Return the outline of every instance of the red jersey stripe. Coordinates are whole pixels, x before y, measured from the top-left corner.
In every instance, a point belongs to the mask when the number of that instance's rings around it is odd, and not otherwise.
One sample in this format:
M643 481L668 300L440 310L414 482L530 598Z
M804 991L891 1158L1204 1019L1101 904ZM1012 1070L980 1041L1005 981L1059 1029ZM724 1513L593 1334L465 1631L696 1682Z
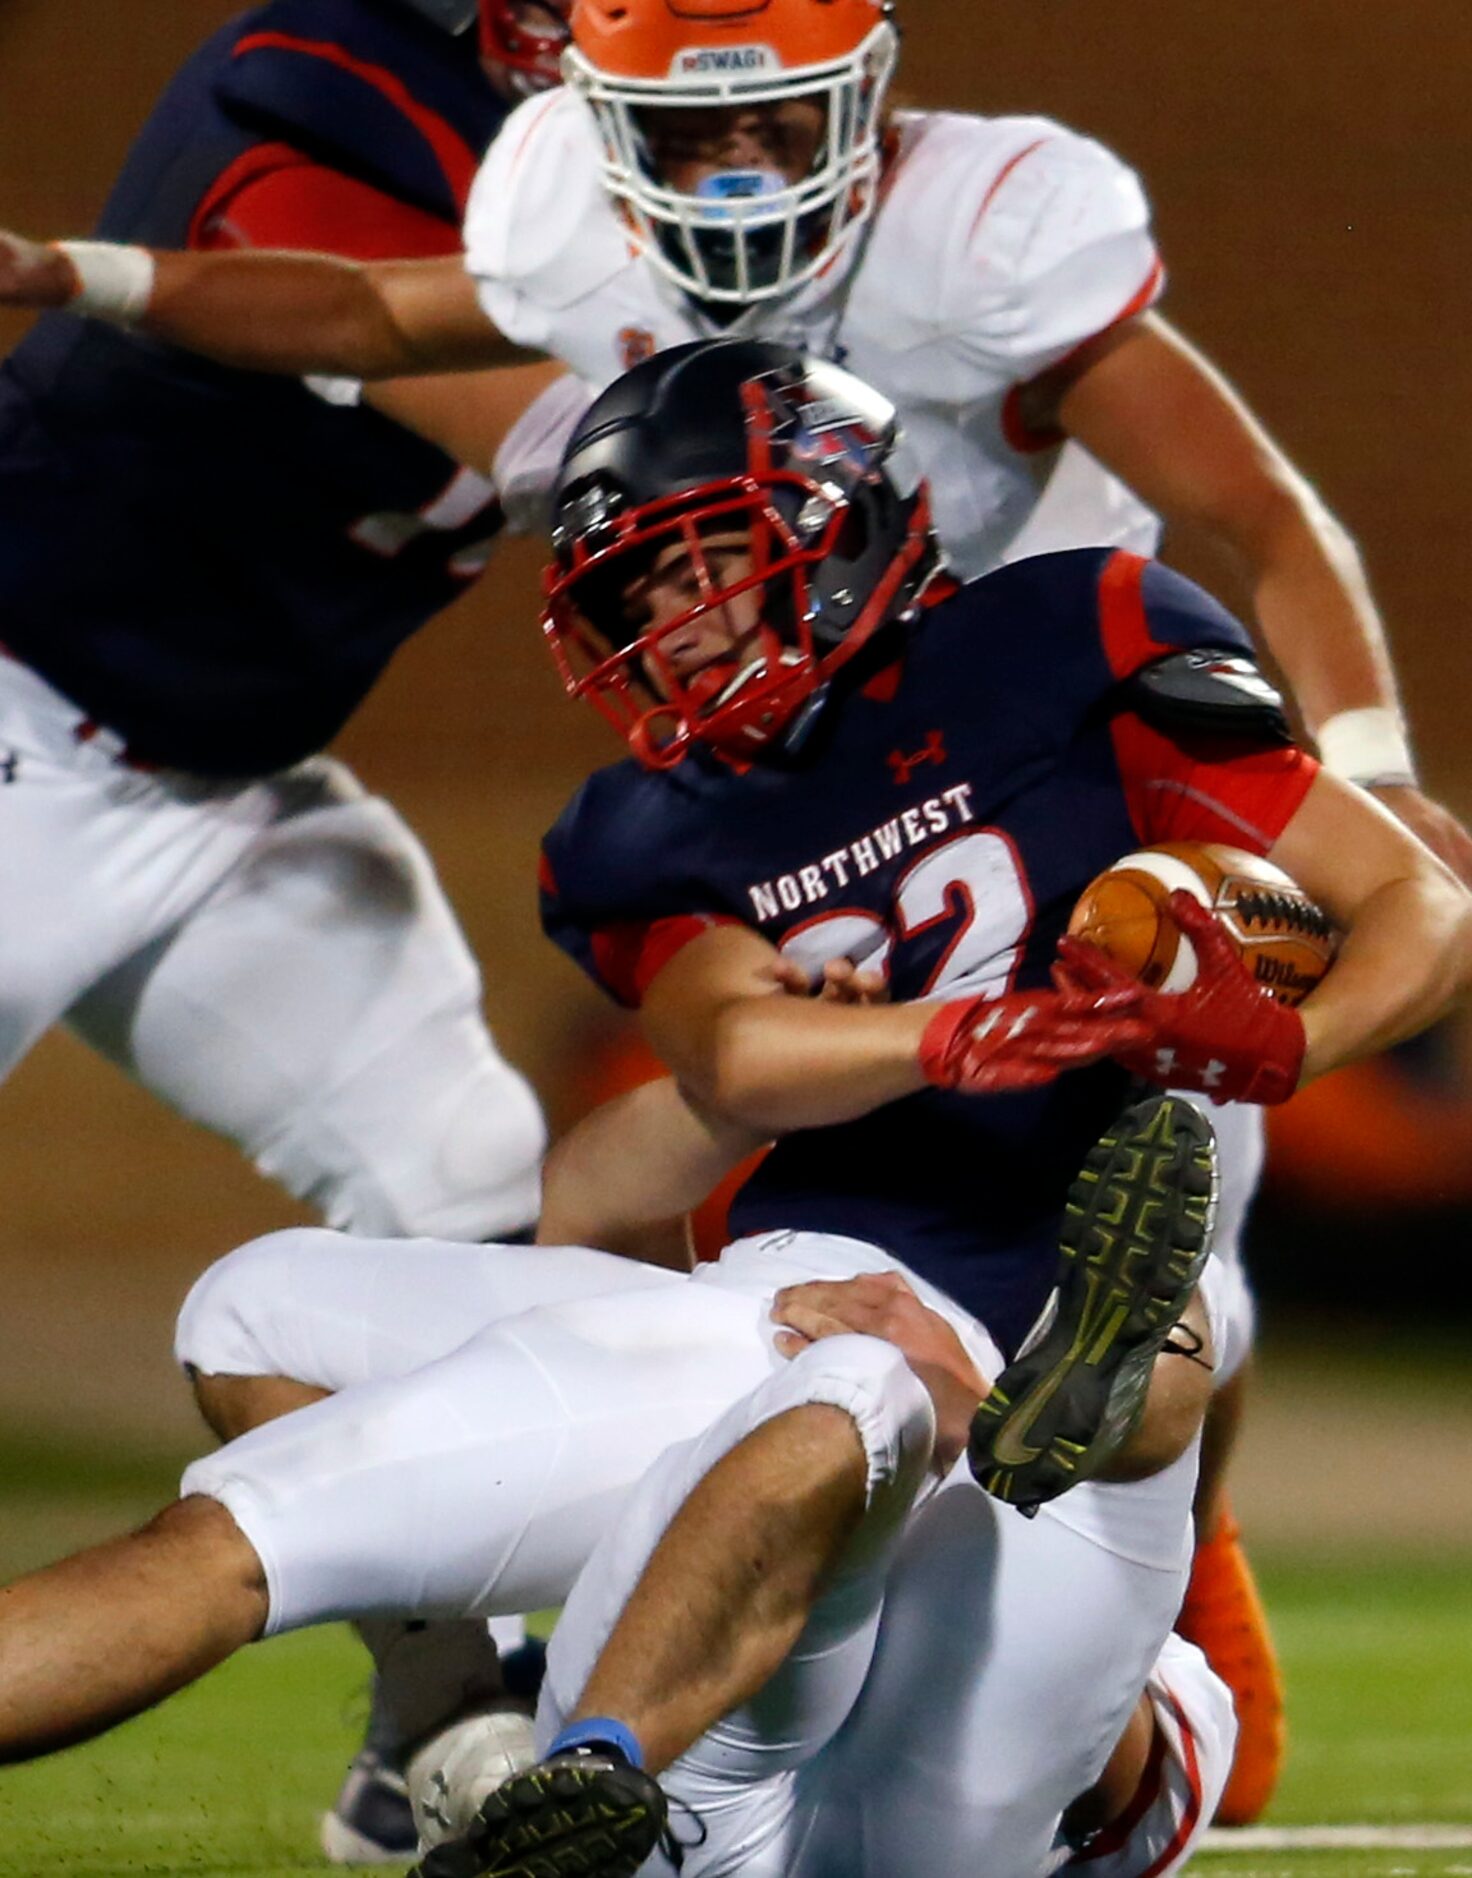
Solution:
M458 227L370 186L315 163L284 145L257 146L224 171L194 214L187 243L195 250L246 249L289 249L334 254L361 261L403 258L431 258L459 253L462 244Z
M430 147L458 205L463 209L479 165L477 156L452 125L437 112L419 102L396 75L385 68L358 58L331 42L306 39L283 33L265 32L246 35L236 45L233 56L240 57L254 50L282 50L322 59L354 74L379 91L418 129Z

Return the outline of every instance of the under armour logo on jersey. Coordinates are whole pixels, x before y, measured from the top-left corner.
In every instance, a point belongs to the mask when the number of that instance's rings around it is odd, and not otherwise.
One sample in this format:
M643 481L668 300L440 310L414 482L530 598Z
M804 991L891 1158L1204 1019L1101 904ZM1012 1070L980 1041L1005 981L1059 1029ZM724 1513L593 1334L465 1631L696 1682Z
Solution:
M947 759L942 730L933 730L928 733L925 745L918 751L908 756L897 750L890 753L887 760L898 786L905 786L911 781L916 770L924 763L943 764Z
M9 751L0 761L0 782L7 784L14 783L17 779L19 763L19 756L17 752Z

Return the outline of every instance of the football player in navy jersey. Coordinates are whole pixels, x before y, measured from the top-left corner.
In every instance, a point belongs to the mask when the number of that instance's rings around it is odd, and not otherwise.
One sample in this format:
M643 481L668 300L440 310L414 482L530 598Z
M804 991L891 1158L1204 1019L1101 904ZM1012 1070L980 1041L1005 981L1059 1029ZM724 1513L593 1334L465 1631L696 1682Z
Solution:
M720 1261L689 1278L585 1252L357 1243L304 1231L245 1246L203 1278L180 1318L180 1355L239 1395L269 1377L277 1408L185 1475L182 1498L142 1532L20 1581L5 1599L0 1756L23 1759L112 1726L258 1636L361 1611L489 1611L576 1588L553 1644L540 1727L559 1755L424 1866L426 1874L588 1869L580 1797L652 1818L658 1801L619 1769L642 1756L708 1828L685 1870L891 1874L923 1844L935 1870L1040 1871L1060 1817L1134 1713L1186 1581L1194 1450L1189 1422L1131 1477L1077 1478L1118 1464L1148 1366L1200 1270L1206 1336L1182 1350L1229 1369L1215 1259L1203 1260L1198 1111L1167 1095L1119 1109L1134 1075L1260 1103L1429 1023L1472 983L1472 898L1399 824L1293 747L1234 621L1190 583L1122 551L1048 555L957 588L938 569L923 490L905 474L890 407L843 372L773 344L737 340L662 354L610 389L580 425L561 475L547 621L570 681L626 727L637 754L584 786L548 840L547 925L614 995L639 1004L684 1084L635 1103L645 1134L589 1129L559 1154L554 1179L612 1195L680 1114L727 1151L779 1136ZM1197 948L1197 979L1180 994L1147 991L1059 933L1088 879L1139 841L1223 835L1274 853L1346 930L1336 967L1297 1013L1268 999L1201 909L1175 911ZM1083 1338L1091 1285L1058 1275L1065 1205L1116 1183L1149 1200L1155 1149L1168 1148L1170 1180L1106 1335ZM888 976L893 1002L859 1007L784 994L785 971L858 961ZM741 1533L775 1486L784 1541L763 1555L809 1574L764 1611ZM970 1391L960 1426L988 1495L957 1475L909 1522L935 1426L955 1430L956 1388ZM875 1291L927 1306L923 1343L866 1327ZM704 1751L692 1735L771 1676L785 1680ZM1198 1785L1162 1859L1173 1871L1211 1806ZM781 1287L775 1316L795 1332L776 1365L761 1323ZM93 1647L100 1611L122 1640L104 1670ZM811 1602L846 1543L835 1610ZM906 1703L907 1753L894 1753L895 1704ZM645 1671L630 1679L626 1602ZM663 1619L649 1638L649 1584L662 1587ZM786 1654L811 1608L813 1649ZM1022 1522L1000 1502L1047 1502Z
M1109 549L1044 555L958 589L937 573L923 490L903 477L891 413L842 374L770 345L738 341L667 352L605 393L572 440L557 497L546 625L570 692L588 697L628 736L635 758L590 778L546 841L546 928L613 997L633 1007L698 1109L778 1142L733 1203L734 1255L843 1261L856 1241L879 1247L969 1309L1014 1360L972 1420L971 1463L992 1493L1014 1496L1013 1461L1035 1469L1047 1413L1070 1395L1086 1311L1060 1287L1046 1316L1051 1246L1071 1174L1131 1073L1226 1100L1279 1103L1305 1080L1435 1019L1472 974L1468 894L1406 832L1295 748L1240 627L1200 590L1158 565ZM896 1700L943 1709L963 1790L1006 1737L980 1725L981 1687L951 1702L943 1654L922 1679L912 1609L885 1654L825 1777L792 1744L824 1630L816 1588L794 1616L740 1546L812 1474L816 1429L766 1426L651 1489L590 1562L564 1617L550 1680L557 1732L546 1761L488 1804L463 1841L464 1871L509 1873L536 1843L551 1870L575 1870L572 1794L598 1792L608 1839L652 1843L663 1812L638 1770L652 1766L725 1849L744 1843L762 1871L892 1870L921 1851L926 1871L1039 1869L976 1838L983 1801L960 1833L936 1809L955 1786L892 1736ZM1197 980L1182 996L1083 1008L1079 996L1127 998L1131 981L1099 953L1061 934L1079 891L1123 849L1162 840L1220 840L1275 855L1347 929L1335 971L1297 1014L1264 996L1208 914L1178 893L1170 910L1196 948ZM774 995L792 968L881 972L897 1002L867 1011ZM828 1540L807 1558L812 1587L843 1567L864 1500L861 1470L845 1503L825 1474L805 1504ZM816 1335L865 1327L863 1311L827 1312L835 1287L807 1289ZM580 1170L606 1206L630 1143ZM966 1571L957 1565L942 1608L964 1610ZM1184 1836L1148 1868L1177 1870ZM976 1618L1001 1624L1002 1586ZM629 1870L612 1850L593 1872Z
M388 803L368 797L344 768L319 756L406 638L451 602L482 569L527 465L582 401L575 386L544 366L378 392L378 411L341 385L291 382L211 365L140 336L48 314L0 367L1 826L12 912L0 944L0 1074L58 1019L182 1112L222 1133L336 1225L385 1234L504 1239L534 1221L543 1124L532 1089L500 1056L481 1016L479 974L425 852ZM363 259L456 254L466 193L489 140L524 89L555 80L566 6L552 0L269 0L215 34L179 71L137 139L98 224L100 236L194 249L305 248ZM330 1829L337 1852L412 1850L406 1811L369 1763ZM457 447L453 423L475 415L477 471L390 419L394 416ZM391 1717L374 1742L392 1752Z
M589 779L544 844L546 928L620 1002L640 1006L655 1045L689 1087L727 1115L759 1117L784 1137L735 1203L736 1229L877 1230L937 1282L1019 1333L1037 1308L1025 1239L1049 1209L1016 1214L1006 1194L1022 1169L1074 1166L1123 1086L1113 1068L1056 1085L1047 1067L1060 991L1049 980L1071 907L1088 880L1130 847L1166 840L1219 840L1274 853L1356 934L1331 979L1297 1014L1255 997L1226 1025L1202 988L1150 1016L1168 1029L1129 1065L1223 1100L1280 1101L1327 1057L1384 1044L1379 1006L1417 1021L1445 995L1444 956L1426 947L1426 983L1389 985L1377 938L1381 898L1350 906L1316 839L1285 832L1341 816L1381 837L1415 880L1405 892L1462 907L1443 870L1295 747L1239 624L1189 581L1124 551L1086 550L1036 557L959 588L937 567L922 485L906 492L890 407L846 375L761 342L734 341L666 352L605 393L573 440L559 490L546 627L570 692L588 697L627 734L636 757ZM836 959L883 971L896 1002L889 1011L857 1013L766 996L782 960L817 972ZM858 1060L822 1063L827 1035L920 1038L932 1000L971 998L976 1010L956 1036L859 1074ZM1039 1049L1038 1092L1013 1105L963 1103L935 1093L891 1111L888 1100L983 1079L993 1055L1011 1071ZM1092 971L1087 955L1068 958L1072 978ZM1179 1013L1202 1003L1199 1034Z

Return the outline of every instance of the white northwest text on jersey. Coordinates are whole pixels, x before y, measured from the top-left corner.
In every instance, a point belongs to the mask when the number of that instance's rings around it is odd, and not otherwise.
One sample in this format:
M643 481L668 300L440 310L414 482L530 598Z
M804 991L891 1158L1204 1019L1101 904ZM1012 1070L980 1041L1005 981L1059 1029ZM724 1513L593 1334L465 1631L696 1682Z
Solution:
M907 850L976 820L971 805L972 785L963 782L904 810L848 844L834 850L814 862L747 888L757 922L769 921L827 899L832 892L846 889L852 879L866 877Z

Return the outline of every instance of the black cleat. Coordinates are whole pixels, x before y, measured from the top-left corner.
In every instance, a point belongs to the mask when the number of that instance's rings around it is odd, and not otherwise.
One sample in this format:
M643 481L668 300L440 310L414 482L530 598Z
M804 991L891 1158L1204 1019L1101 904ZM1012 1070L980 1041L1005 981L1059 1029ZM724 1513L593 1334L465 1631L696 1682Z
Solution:
M973 1418L968 1446L971 1469L985 1491L1027 1513L1096 1473L1132 1432L1143 1410L1154 1361L1191 1297L1209 1251L1216 1192L1216 1146L1210 1124L1197 1108L1179 1097L1158 1093L1128 1107L1091 1150L1068 1195L1061 1237L1062 1261L1055 1296L1018 1356L1006 1366Z
M463 1837L433 1849L410 1874L408 1878L631 1878L660 1841L666 1827L667 1803L659 1786L649 1775L611 1756L583 1752L554 1757L501 1784L481 1805L475 1823Z

